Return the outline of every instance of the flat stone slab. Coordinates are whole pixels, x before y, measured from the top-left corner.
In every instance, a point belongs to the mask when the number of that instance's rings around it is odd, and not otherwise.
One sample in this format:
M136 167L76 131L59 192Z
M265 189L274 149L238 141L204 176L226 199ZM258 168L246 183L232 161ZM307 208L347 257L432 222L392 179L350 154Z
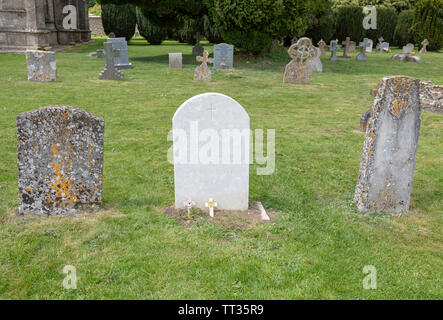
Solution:
M26 52L26 56L28 75L28 80L31 81L46 82L57 81L57 76L56 53L51 51L27 50Z
M19 212L23 214L31 213L42 215L64 215L100 209L102 198L104 127L104 120L94 116L83 110L65 106L49 106L17 115L18 171L18 188Z

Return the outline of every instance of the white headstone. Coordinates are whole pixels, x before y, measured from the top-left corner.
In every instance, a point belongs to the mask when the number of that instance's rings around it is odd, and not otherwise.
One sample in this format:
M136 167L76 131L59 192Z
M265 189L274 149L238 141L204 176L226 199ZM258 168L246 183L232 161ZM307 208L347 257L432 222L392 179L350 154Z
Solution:
M250 120L247 113L240 104L233 99L225 95L217 93L206 93L193 97L182 104L176 112L173 118L173 140L175 195L175 208L185 208L186 201L190 200L194 201L196 207L205 210L205 205L211 197L218 204L217 208L225 210L247 210L249 193L249 154Z
M182 67L182 53L169 53L169 67L172 69L181 69Z
M372 39L368 39L367 41L366 52L368 53L372 53L373 47L373 41Z

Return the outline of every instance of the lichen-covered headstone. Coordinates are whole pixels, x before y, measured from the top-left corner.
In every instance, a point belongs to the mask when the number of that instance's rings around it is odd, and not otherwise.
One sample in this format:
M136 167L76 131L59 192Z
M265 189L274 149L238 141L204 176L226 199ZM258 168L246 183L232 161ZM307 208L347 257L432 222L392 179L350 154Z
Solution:
M202 81L207 82L211 81L211 76L212 74L207 64L209 63L213 63L213 59L212 58L208 58L209 54L206 50L203 52L203 56L197 56L196 59L199 62L201 62L201 65L196 68L194 72L194 80L197 81Z
M233 67L234 46L229 44L223 43L219 43L221 44L214 45L214 69L232 69Z
M182 104L176 112L172 120L173 130L174 175L175 193L175 208L185 208L187 202L193 201L196 207L205 210L205 205L211 197L218 205L217 209L228 210L248 210L249 180L249 154L250 120L248 114L238 102L228 96L217 93L206 93L193 97Z
M324 56L326 55L325 47L326 45L325 41L322 38L317 44L319 48L321 51L321 55Z
M169 67L172 69L181 69L182 67L182 62L183 58L182 57L182 53L169 53Z
M417 146L419 136L420 122L419 80L404 76L384 77L378 87L378 91L371 110L371 115L366 133L358 181L354 199L360 212L400 212L409 210L410 196L412 188Z
M69 214L100 209L102 198L104 128L104 120L94 116L83 110L65 106L49 106L36 110L20 114L17 117L19 212L46 215L56 215Z
M403 46L402 51L404 53L412 53L414 50L414 44L410 43L406 44L408 45Z
M121 51L117 50L114 50L111 42L106 42L104 43L106 63L105 69L101 71L99 75L99 79L102 80L124 80L124 76L123 72L119 70L114 67L114 57L119 55Z
M49 82L57 80L57 76L56 53L49 51L31 50L26 50L26 57L28 73L28 80L30 81Z
M306 84L310 82L310 80L312 73L312 67L310 61L317 55L317 51L309 38L304 37L299 39L296 44L294 44L288 49L288 53L292 60L286 65L283 80L284 83L302 83Z
M343 58L350 58L350 56L348 56L350 44L350 37L346 37L346 40L341 43L344 45L344 51L342 57Z

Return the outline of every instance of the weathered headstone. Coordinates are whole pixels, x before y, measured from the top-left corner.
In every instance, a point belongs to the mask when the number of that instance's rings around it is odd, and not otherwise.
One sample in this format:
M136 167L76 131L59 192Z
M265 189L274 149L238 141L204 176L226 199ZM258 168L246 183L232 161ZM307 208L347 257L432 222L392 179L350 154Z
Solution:
M421 43L422 47L419 52L419 53L423 54L427 52L427 45L429 45L429 41L426 39L424 39Z
M109 33L108 38L109 39L116 38L116 36L114 32L110 32L112 33Z
M182 53L169 53L169 67L172 69L181 69L182 67L182 62L183 58L182 57Z
M368 45L368 39L364 37L363 42L360 42L359 45L361 48L361 52L356 56L356 60L360 61L364 61L368 60L368 56L366 54L366 49Z
M367 39L366 53L372 53L373 47L373 40L371 39Z
M124 73L114 67L114 57L118 56L121 52L118 50L114 50L111 42L106 42L104 43L106 62L106 66L104 70L99 74L99 79L102 80L124 80Z
M346 40L341 43L344 45L344 51L342 57L343 58L350 58L350 56L348 56L349 49L350 45L350 37L346 37Z
M104 120L94 116L83 110L65 106L50 106L24 113L17 116L18 168L18 185L19 213L31 213L43 215L54 215L69 214L100 209L102 198L104 129Z
M390 52L390 43L388 42L382 42L380 46L380 51L383 52L387 53Z
M104 50L102 49L98 49L97 48L96 53L97 58L104 58L105 56Z
M322 38L317 44L321 51L321 55L324 56L326 55L325 47L326 45L325 41Z
M192 49L192 54L196 56L202 56L204 53L204 48L200 43L201 36L199 32L196 35L196 43L194 47Z
M56 52L33 50L26 50L26 56L28 75L28 80L31 81L48 82L57 80Z
M211 76L212 74L207 64L209 63L213 63L213 59L212 58L208 58L209 54L206 50L203 52L203 56L197 56L196 59L198 62L202 62L201 65L196 68L194 72L194 80L197 81L202 81L207 82L211 81Z
M371 109L367 109L363 114L360 119L360 131L362 132L366 132L368 122L371 116Z
M117 38L109 38L108 41L112 43L112 48L115 50L120 50L120 54L118 56L114 56L114 67L119 70L130 69L132 68L132 64L129 62L128 49L127 43L125 38L124 37L121 37Z
M402 51L404 52L402 53L407 53L409 54L413 52L414 50L414 44L410 43L406 44L408 45L403 46Z
M321 73L322 71L322 63L320 58L321 54L321 52L320 48L314 47L315 48L317 53L316 54L310 62L312 69L313 72L316 72Z
M194 201L196 207L205 210L205 205L211 198L218 204L217 208L224 210L248 210L249 174L249 151L250 121L247 113L240 104L230 97L217 93L205 93L191 98L181 105L173 117L173 136L175 199L175 208L185 208L186 201Z
M350 41L348 52L355 52L356 48L356 42L354 41Z
M338 49L338 46L335 40L333 43L331 40L332 46L328 49L330 49L331 53L330 61L335 61L333 62L340 60L337 57L336 53Z
M214 45L214 69L218 69L221 68L225 69L229 69L233 68L233 63L234 47L235 46L224 43Z
M382 79L378 87L378 93L371 110L372 115L368 124L357 186L354 199L360 212L400 212L409 210L410 196L412 188L413 176L420 124L419 80L406 77L387 77Z
M421 58L417 56L412 55L412 53L409 53L401 52L392 56L392 59L398 61L403 61L416 62L420 63L423 62Z
M331 52L331 49L335 43L336 46L337 51L338 50L342 47L338 44L337 40L331 40L330 42L329 49Z
M288 50L288 54L293 59L286 65L283 80L284 83L309 83L312 73L312 68L310 62L315 56L317 53L316 49L309 38L303 37L298 40L296 44L292 45Z
M413 177L420 126L420 116L421 110L427 110L435 112L443 112L443 86L430 83L404 76L385 77L380 82L371 112L365 139L358 181L354 199L360 212L401 212L409 210L410 198L413 182Z

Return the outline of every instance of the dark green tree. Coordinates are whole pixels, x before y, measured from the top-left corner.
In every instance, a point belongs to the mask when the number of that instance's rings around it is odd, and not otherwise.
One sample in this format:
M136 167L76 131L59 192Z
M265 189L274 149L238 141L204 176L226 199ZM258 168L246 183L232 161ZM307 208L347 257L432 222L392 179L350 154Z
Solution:
M159 45L162 41L166 39L168 35L168 30L167 28L154 25L145 16L142 12L140 8L137 8L136 12L137 18L137 23L140 34L152 45Z
M425 38L429 40L428 50L439 50L443 44L443 0L421 0L416 3L415 12L411 29L415 36L416 43L420 43Z
M137 21L136 15L136 11L134 6L130 4L119 5L109 4L102 4L102 21L105 34L109 35L112 31L117 37L125 37L128 42L134 35Z

